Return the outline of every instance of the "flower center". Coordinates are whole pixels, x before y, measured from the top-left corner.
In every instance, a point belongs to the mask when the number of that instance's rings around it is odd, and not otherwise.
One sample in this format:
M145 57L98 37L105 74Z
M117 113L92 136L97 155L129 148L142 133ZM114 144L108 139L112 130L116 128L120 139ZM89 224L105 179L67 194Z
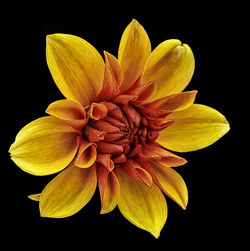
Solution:
M118 164L121 163L125 163L127 159L132 158L139 154L140 154L142 148L146 143L153 142L156 140L159 134L157 128L154 128L154 124L141 114L137 108L130 104L126 103L122 104L111 102L104 102L101 104L92 104L88 110L89 118L90 118L88 124L83 129L83 135L89 140L87 141L96 143L98 154L109 154L113 162Z

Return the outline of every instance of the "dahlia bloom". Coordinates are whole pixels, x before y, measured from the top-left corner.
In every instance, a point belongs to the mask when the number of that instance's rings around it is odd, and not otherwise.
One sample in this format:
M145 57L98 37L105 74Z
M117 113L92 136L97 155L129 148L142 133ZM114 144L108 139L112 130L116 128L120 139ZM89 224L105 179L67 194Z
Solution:
M54 102L48 106L46 113L50 115L32 121L20 130L10 148L11 159L25 172L35 175L48 175L60 172L43 190L40 194L33 194L28 197L39 202L40 213L42 217L61 218L75 214L89 202L98 186L101 200L101 215L110 212L117 206L126 219L138 227L147 231L157 238L167 219L167 206L163 192L185 210L188 202L188 192L184 179L172 168L185 164L186 160L169 151L182 152L194 151L209 146L225 134L229 129L229 124L223 115L210 107L194 103L197 91L183 91L190 81L194 71L194 57L190 47L176 39L165 40L152 51L150 41L145 29L134 19L126 28L121 39L117 58L105 51L104 60L94 47L84 40L76 36L63 34L47 35L46 55L48 67L57 86L65 98Z

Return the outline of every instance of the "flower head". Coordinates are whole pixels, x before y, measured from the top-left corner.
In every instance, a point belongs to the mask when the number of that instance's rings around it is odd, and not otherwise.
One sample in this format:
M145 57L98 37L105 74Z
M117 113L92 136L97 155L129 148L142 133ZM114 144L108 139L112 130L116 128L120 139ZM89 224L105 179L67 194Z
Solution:
M44 189L40 194L33 194L28 197L39 202L40 214L44 217L61 218L70 216L76 213L86 205L92 197L98 184L101 202L101 214L108 213L118 205L120 212L134 225L149 232L157 238L167 218L167 206L163 192L185 210L188 202L188 194L186 185L182 178L173 168L185 164L186 160L169 151L186 152L200 149L210 145L224 135L229 129L229 125L224 116L217 111L207 106L194 103L197 91L183 91L191 79L194 71L194 57L190 47L176 39L165 40L151 52L151 45L147 33L137 21L133 20L127 27L122 36L118 53L118 59L109 53L104 51L104 60L94 47L84 40L73 35L55 34L47 36L46 56L49 69L55 82L65 99L56 101L49 105L46 111L49 115L33 121L20 130L9 150L13 161L23 170L34 175L48 175L61 171Z

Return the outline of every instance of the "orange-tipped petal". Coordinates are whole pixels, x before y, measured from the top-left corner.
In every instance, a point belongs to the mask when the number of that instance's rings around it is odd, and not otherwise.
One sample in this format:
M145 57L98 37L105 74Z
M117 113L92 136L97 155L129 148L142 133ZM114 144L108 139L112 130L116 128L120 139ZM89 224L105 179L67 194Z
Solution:
M109 172L106 167L99 163L96 166L97 179L99 190L101 202L101 210L103 206L103 200L104 192L108 177L109 173Z
M158 162L151 162L154 172L160 184L163 189L164 194L165 193L184 209L186 209L186 208L188 201L188 191L185 183L181 176L174 170L168 166Z
M151 187L146 186L134 179L128 175L120 168L118 179L120 184L120 198L118 204L119 209L123 216L133 224L138 227L149 232L156 238L158 238L167 218L167 205L164 196L158 187L153 183Z
M174 122L174 120L166 119L156 119L154 120L149 120L148 123L148 127L155 131L160 131L169 126L173 124Z
M97 183L96 171L95 166L87 169L79 168L73 165L71 165L66 169L55 177L44 189L41 194L39 206L40 208L41 217L62 218L67 217L72 215L76 213L84 207L89 201L92 197L95 191Z
M104 119L105 121L110 123L111 124L119 128L121 127L125 127L125 124L122 122L121 121L109 116L106 116Z
M111 102L104 102L103 104L105 105L108 110L109 115L110 115L115 118L121 120L122 120L123 116L121 109L119 108L120 107Z
M128 154L125 155L129 158L131 158L135 156L139 153L141 152L142 146L143 145L139 144L137 145L133 148L132 149Z
M120 93L120 88L122 81L123 77L121 69L119 63L116 58L112 55L104 51L105 61L105 69L103 85L102 89L100 93L97 98L98 102L102 101L109 100Z
M113 163L115 164L126 163L127 159L125 154L122 154L112 159Z
M116 206L118 202L120 194L120 187L119 182L114 172L109 172L105 167L101 165L97 165L97 173L98 183L101 201L101 212L99 213L103 214L111 212Z
M147 135L147 139L151 142L154 142L157 138L159 136L159 132L154 130L150 130Z
M89 118L91 118L93 120L100 120L106 117L107 115L107 109L105 105L98 103L92 103L87 114Z
M141 74L144 68L146 62L151 52L151 46L150 41L146 32L142 26L134 19L133 19L131 23L127 26L122 36L118 52L118 60L121 66L123 73L123 79L122 86L123 90L128 89L138 78Z
M121 154L123 151L123 147L121 145L113 144L105 142L99 141L101 142L97 142L97 146L98 152L104 153L117 154Z
M185 159L178 156L155 144L147 144L147 147L152 151L154 152L161 157L161 158L156 161L160 163L162 164L165 165L172 167L175 167L183 165L187 163L187 162Z
M91 123L92 127L93 127L101 131L105 131L107 133L113 133L120 132L120 129L117 127L103 120L99 120Z
M109 172L113 170L114 168L114 164L112 160L111 161L111 156L113 155L109 154L106 154L98 153L97 155L96 162L102 164Z
M94 163L96 160L97 155L96 144L94 143L83 140L82 140L80 144L79 150L74 162L74 165L81 168L87 168L94 164Z
M132 160L133 159L128 159L126 163L122 165L123 170L130 176L140 182L146 185L147 186L151 187L152 185L152 178L149 173L140 166L137 162Z
M106 132L104 131L100 131L96 129L89 126L85 126L87 127L84 127L84 134L89 141L90 142L97 142L101 140L105 140L104 139L106 135Z
M102 88L105 67L103 59L96 49L86 41L76 36L64 34L53 34L47 36L46 56L49 69L56 84L64 96L68 99L76 101L84 105L89 104L95 100Z
M102 208L100 213L103 214L111 212L116 206L118 203L120 196L120 185L117 177L113 171L111 171L108 176L107 182L105 188L103 197L103 201Z
M86 125L88 121L85 110L82 105L76 102L71 100L63 99L64 100L59 100L54 102L50 104L46 110L46 113L55 117L65 120L65 122L75 127L82 127Z
M128 105L129 102L135 101L137 100L137 96L134 95L122 94L118 96L113 99L112 102L117 103L115 104L119 104Z
M124 135L125 134L118 132L120 133L109 133L104 137L104 141L107 142L113 142L123 137Z
M139 127L141 119L140 113L132 106L127 105L129 106L122 105L122 108L123 110L126 114L129 120L130 121L131 121L138 127Z
M171 95L146 104L144 105L145 109L149 109L148 110L157 112L158 114L163 113L169 113L171 112L184 110L191 106L194 102L197 92L198 91L186 91L188 92L184 92L177 94Z
M150 81L152 82L147 83L136 88L129 92L130 95L133 95L138 97L135 102L131 102L134 104L137 104L147 100L149 98L155 94L156 87L155 86L155 81Z
M55 173L64 169L73 160L78 148L78 139L79 135L75 129L60 119L51 116L47 116L34 120L21 129L17 135L15 141L11 146L9 150L12 160L24 171L34 175L47 175Z
M141 84L141 74L136 81L131 85L130 86L129 88L122 92L125 94L129 94L135 89L139 88Z
M144 143L142 150L140 151L138 155L142 160L147 161L152 160L150 161L154 160L158 160L161 159L160 155L154 151L149 147L145 144Z

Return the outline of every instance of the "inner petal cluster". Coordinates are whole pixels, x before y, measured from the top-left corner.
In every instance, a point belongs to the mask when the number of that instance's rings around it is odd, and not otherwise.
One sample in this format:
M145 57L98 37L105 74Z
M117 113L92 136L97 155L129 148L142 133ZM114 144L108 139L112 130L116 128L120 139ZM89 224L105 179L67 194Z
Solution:
M112 160L113 163L117 165L124 163L129 159L141 154L141 151L144 145L155 141L159 135L158 130L161 128L158 128L150 121L134 106L128 103L121 104L118 96L116 99L109 102L105 102L91 105L88 109L87 114L89 114L89 122L83 129L83 136L90 142L95 144L97 152L96 162L107 165L113 165L106 161L108 159ZM109 169L113 167L108 166Z

